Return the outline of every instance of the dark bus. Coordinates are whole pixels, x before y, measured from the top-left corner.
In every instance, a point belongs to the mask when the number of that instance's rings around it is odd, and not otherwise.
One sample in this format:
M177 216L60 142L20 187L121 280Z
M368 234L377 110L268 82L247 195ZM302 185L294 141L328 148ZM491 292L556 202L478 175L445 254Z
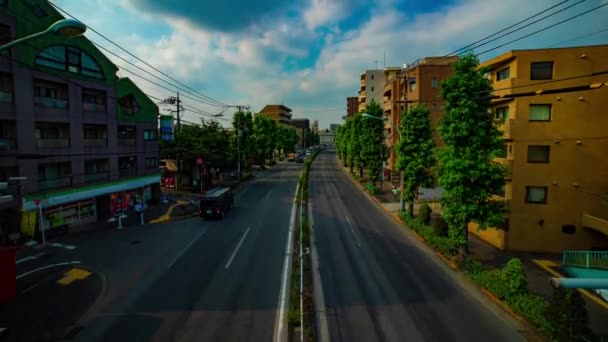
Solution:
M216 188L210 190L201 198L200 205L200 217L205 219L213 217L218 218L223 218L226 212L232 208L234 204L233 191L229 188Z

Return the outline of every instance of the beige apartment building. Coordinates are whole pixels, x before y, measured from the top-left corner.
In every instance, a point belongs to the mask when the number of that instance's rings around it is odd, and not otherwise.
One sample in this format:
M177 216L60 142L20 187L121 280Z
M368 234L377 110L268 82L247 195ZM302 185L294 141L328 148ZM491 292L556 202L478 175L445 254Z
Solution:
M558 252L565 250L581 250L608 247L608 205L605 201L608 189L608 77L597 73L608 70L608 45L565 48L511 51L485 62L480 66L489 68L488 76L494 84L493 110L504 118L505 158L499 159L509 171L505 186L497 195L508 202L509 208L504 226L477 232L476 225L470 223L469 230L500 249L517 251Z
M383 102L383 93L385 80L384 76L384 70L367 70L360 74L360 86L359 95L358 112L364 112L367 105L373 100L382 106Z

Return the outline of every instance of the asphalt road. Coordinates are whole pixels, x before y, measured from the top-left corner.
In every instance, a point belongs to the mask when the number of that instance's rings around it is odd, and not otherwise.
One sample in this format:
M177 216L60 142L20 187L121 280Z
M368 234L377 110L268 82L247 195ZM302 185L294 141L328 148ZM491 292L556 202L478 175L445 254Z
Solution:
M315 237L330 341L524 341L523 337L518 333L519 325L494 305L460 283L437 258L403 230L398 223L363 194L337 164L335 153L327 151L318 156L312 167L311 180L311 198Z
M235 208L221 220L210 221L194 218L156 225L142 227L140 231L122 234L111 234L82 242L79 246L82 261L103 274L105 281L104 290L94 306L80 322L83 328L74 339L80 341L269 341L273 339L291 211L301 164L280 164L247 186L235 199Z

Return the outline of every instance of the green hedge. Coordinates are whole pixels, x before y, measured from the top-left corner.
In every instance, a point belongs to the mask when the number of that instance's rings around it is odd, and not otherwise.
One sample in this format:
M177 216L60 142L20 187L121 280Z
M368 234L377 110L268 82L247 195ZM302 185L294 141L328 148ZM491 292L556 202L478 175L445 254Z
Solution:
M430 245L445 255L450 256L454 256L458 253L459 245L447 237L441 236L436 235L433 228L429 226L424 224L421 219L417 218L413 218L406 212L402 213L402 217L404 221L409 227L415 231Z
M372 194L375 195L381 194L380 193L380 189L372 183L367 183L366 186L367 191Z

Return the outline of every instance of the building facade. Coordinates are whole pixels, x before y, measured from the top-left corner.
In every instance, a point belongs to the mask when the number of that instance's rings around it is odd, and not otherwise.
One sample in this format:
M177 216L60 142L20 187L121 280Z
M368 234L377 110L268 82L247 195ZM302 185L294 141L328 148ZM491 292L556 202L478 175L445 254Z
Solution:
M307 148L308 146L307 138L310 132L310 123L309 119L303 118L297 118L291 120L291 126L295 127L296 133L298 137L298 145L302 148Z
M405 93L401 92L400 96L405 95L406 102L406 110L417 104L421 104L426 105L430 112L430 119L434 134L434 141L437 146L442 144L436 129L442 114L444 104L440 97L440 82L453 74L452 65L458 59L457 55L452 57L428 57L422 58L407 66L406 73L406 78L400 80L401 84L399 89L404 89Z
M158 164L158 130L157 125L158 107L129 78L117 78L117 67L83 36L66 40L57 36L49 35L15 47L0 57L0 141L6 147L0 151L0 182L9 182L14 201L0 205L0 216L4 230L18 230L31 236L39 223L38 208L42 209L42 223L44 230L108 219L137 201L147 202L159 197L160 179ZM9 41L44 30L54 22L62 18L48 2L34 0L31 7L20 1L12 1L0 8L0 36Z
M335 147L335 142L336 132L328 129L324 129L319 132L320 144L326 144L330 147Z
M376 102L382 107L385 79L384 70L367 70L360 74L360 87L358 101L358 112L364 112L367 106L372 100Z
M267 117L278 123L285 125L290 125L291 121L292 114L292 110L290 108L283 105L273 105L266 105L262 110L257 113Z
M385 126L386 132L386 144L389 149L389 155L387 165L387 169L393 176L396 172L397 154L398 143L400 138L398 132L394 130L393 125L400 127L400 119L404 109L403 92L403 68L395 67L386 68L384 72L385 76L385 82L383 96L384 115L387 122Z
M351 117L358 112L359 102L359 97L347 97L347 117Z
M497 160L505 165L508 175L504 188L497 195L509 203L505 226L478 232L474 224L469 224L469 230L500 249L520 251L555 252L608 247L608 205L605 201L608 190L608 141L605 136L608 131L608 98L605 87L597 87L606 81L604 76L579 77L608 70L608 45L552 49L511 51L481 64L489 69L488 75L494 86L493 111L505 120L502 128L505 140L505 156Z
M330 126L329 130L332 132L337 132L338 127L340 127L340 124L330 124Z

